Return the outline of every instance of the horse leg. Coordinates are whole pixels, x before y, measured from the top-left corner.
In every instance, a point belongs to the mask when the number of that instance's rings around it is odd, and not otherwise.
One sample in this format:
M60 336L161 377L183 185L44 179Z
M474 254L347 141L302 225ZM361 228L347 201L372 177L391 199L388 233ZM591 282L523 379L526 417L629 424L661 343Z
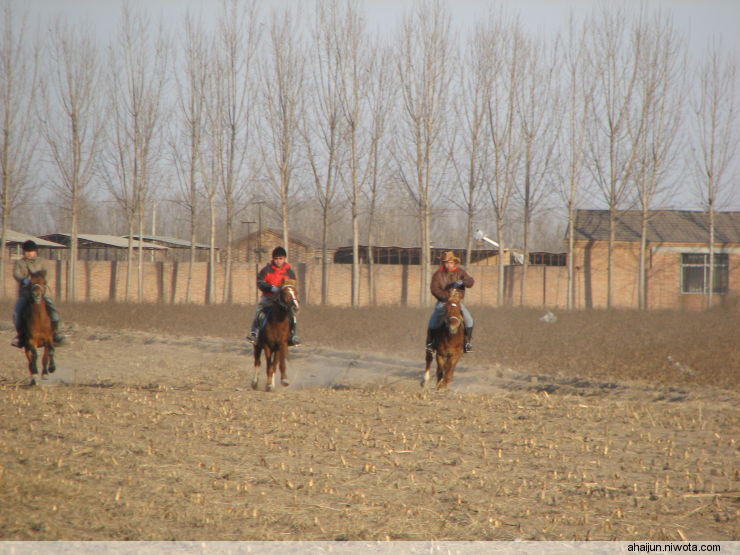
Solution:
M31 345L28 342L26 347L25 352L28 363L29 372L31 376L30 385L37 385L38 383L37 353L36 348Z
M266 386L266 391L269 392L273 391L275 387L275 365L276 351L268 350L266 348L267 383Z
M429 380L430 376L430 369L433 358L433 354L427 351L426 353L425 366L425 370L420 384L423 389L426 386Z
M445 356L437 354L436 363L437 361L437 371L436 375L437 379L437 389L444 389L448 386L446 379L446 368L449 361L449 356Z
M48 373L50 374L55 372L56 368L54 356L55 352L55 349L52 342L52 344L48 346Z
M451 356L447 363L447 366L445 370L445 376L444 380L447 387L452 382L457 363L458 363L461 356L461 352L455 351Z
M286 368L287 350L287 343L283 343L280 348L278 356L278 359L281 376L281 385L286 386L290 386L287 376Z
M259 380L259 374L261 362L261 355L262 349L260 345L256 342L253 348L254 356L254 373L253 378L251 383L252 389L257 389Z
M49 349L48 345L44 345L44 349L42 357L41 366L42 366L41 371L41 375L42 379L47 379L49 372Z

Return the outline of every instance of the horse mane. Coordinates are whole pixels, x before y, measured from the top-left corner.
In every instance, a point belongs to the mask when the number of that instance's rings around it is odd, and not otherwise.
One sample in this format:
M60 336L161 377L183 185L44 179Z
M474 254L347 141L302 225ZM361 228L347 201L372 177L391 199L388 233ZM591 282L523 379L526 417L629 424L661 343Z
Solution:
M456 288L453 288L449 293L448 300L455 302L459 302L461 299L460 290Z

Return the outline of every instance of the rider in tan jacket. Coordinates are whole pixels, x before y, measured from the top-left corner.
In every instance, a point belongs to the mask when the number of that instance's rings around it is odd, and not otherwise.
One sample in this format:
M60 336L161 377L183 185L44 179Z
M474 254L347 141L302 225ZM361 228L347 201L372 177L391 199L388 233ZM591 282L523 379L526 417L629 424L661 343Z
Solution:
M427 351L431 352L435 349L432 340L432 330L436 329L441 326L445 311L445 305L447 301L449 290L453 288L459 289L461 301L460 305L464 320L465 330L465 340L464 351L467 353L472 351L472 337L474 321L469 311L462 302L465 294L465 289L474 286L474 280L463 267L459 266L460 260L452 251L446 251L442 257L440 268L433 274L430 286L431 292L438 301L430 319L427 332L426 347Z

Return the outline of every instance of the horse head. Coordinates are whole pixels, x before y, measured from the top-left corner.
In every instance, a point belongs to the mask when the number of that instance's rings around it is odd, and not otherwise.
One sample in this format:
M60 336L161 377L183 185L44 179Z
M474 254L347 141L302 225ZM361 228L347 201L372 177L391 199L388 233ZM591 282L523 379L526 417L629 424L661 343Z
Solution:
M41 270L41 271L29 274L29 277L31 281L29 286L34 303L39 304L46 293L47 284L45 279L46 275L46 270Z
M460 300L460 293L458 289L452 289L449 294L446 304L446 311L445 322L450 335L455 335L458 331L459 327L463 320Z
M288 309L292 310L294 312L298 312L300 309L299 299L296 290L296 281L291 279L284 279L279 294L279 302Z

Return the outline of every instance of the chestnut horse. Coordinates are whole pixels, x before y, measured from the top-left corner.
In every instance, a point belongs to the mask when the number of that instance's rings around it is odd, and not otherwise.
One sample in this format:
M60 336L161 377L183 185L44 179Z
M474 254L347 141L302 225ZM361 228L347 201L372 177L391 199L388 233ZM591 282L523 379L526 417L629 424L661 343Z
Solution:
M22 341L28 363L29 371L31 375L31 385L38 385L38 350L43 348L43 354L41 362L42 370L41 379L45 379L47 375L55 371L53 331L52 324L44 298L47 289L46 278L46 272L42 271L30 274L30 298L21 316Z
M264 326L260 325L257 339L254 345L254 367L255 371L252 383L252 388L257 389L259 380L258 376L262 351L264 351L267 377L266 391L273 391L275 387L275 375L276 365L279 365L281 376L281 383L284 387L289 385L286 372L286 363L290 333L290 320L295 312L300 309L295 280L285 279L282 284L273 304L265 311L267 320Z
M454 372L463 352L465 335L462 311L460 305L459 289L451 289L445 307L444 325L432 332L432 338L436 353L426 352L426 368L420 386L425 387L430 377L430 367L434 356L436 357L437 370L436 374L437 382L437 389L444 389L448 387L452 380Z

